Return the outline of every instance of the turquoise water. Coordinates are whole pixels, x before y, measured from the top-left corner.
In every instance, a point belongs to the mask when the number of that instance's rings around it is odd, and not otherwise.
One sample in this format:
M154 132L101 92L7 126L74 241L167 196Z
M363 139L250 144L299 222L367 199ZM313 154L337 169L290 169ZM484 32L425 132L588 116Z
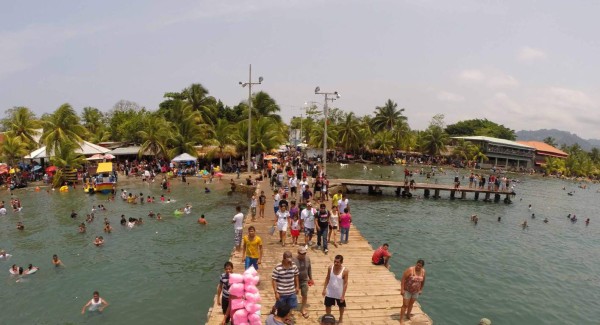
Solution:
M209 185L214 191L205 195L202 190L173 181L173 193L164 195L178 201L168 204L129 205L118 199L114 202L106 202L106 195L85 195L81 189L67 193L51 192L33 192L31 188L14 192L23 202L23 212L0 216L0 247L14 255L9 261L0 261L2 302L0 306L1 324L197 324L203 321L214 296L219 273L233 246L231 218L238 203L246 204L247 199L241 195L226 196L227 183ZM100 295L111 304L103 314L91 313L80 315L81 307L90 299L94 290L100 291ZM7 273L11 264L26 266L30 263L40 267L40 271L19 283ZM92 205L104 204L109 210L105 212L96 212L96 220L88 226L87 234L77 232L78 225L91 210ZM133 184L121 188L159 198L162 192L157 184L150 185ZM121 213L128 217L144 217L145 224L127 231L119 222ZM192 214L176 219L173 214L175 208L182 207L188 201L193 205ZM67 267L63 269L52 266L50 258L56 253ZM114 230L110 235L102 233L104 217L108 217ZM146 217L150 209L165 216L162 222ZM91 243L98 234L104 236L106 244L102 247L96 247ZM201 212L206 214L209 224L203 227L195 223ZM24 221L26 231L18 232L15 226L18 220ZM70 218L71 209L75 209L80 215L75 221ZM3 191L0 199L9 202L9 191Z
M200 184L188 186L175 181L172 194L166 196L178 200L170 204L129 205L121 201L106 202L106 195L87 196L79 191L67 193L32 192L32 188L13 192L23 201L24 211L0 217L0 247L15 255L8 261L0 261L0 271L5 272L0 287L3 298L0 305L1 323L50 324L202 324L214 296L219 273L233 246L231 218L237 203L247 207L248 199L242 195L226 196L227 183L209 185L214 191L206 196ZM350 195L355 223L373 246L388 242L394 255L391 265L397 276L419 258L425 259L428 278L420 304L437 324L473 324L483 317L491 318L495 324L597 324L600 314L596 307L600 292L600 250L597 184L586 190L578 189L575 183L521 176L514 204L490 203L458 200L450 201L445 193L440 200L402 199L391 196L374 197ZM400 179L403 167L373 167L365 172L359 164L341 170L331 164L328 171L330 175L340 177ZM90 298L95 289L111 304L103 314L80 314L81 308ZM13 263L24 266L32 262L42 269L19 284L6 271ZM78 234L77 227L92 205L104 204L109 211L96 213L96 221L89 225L87 234ZM131 191L159 197L162 192L157 185L130 184L119 186ZM120 214L145 218L145 224L130 231L119 226ZM174 219L172 211L188 202L194 206L192 215ZM67 266L63 269L55 269L49 260L55 252ZM102 219L108 216L114 229L112 234L102 234ZM161 222L145 217L150 209L162 213L166 219ZM96 235L103 235L107 241L103 248L91 244ZM207 227L196 225L199 213L206 213L209 223ZM565 218L568 213L576 213L580 220L574 225ZM19 220L25 221L26 231L18 232L14 227ZM436 179L441 183L450 183L453 173ZM475 227L468 219L473 213L481 218ZM72 208L81 216L75 221L68 217ZM527 219L531 226L525 231L518 224ZM3 190L0 199L9 202L10 194ZM593 220L587 228L583 222L588 216ZM547 225L542 222L545 216L551 220ZM575 190L575 196L566 196L570 190ZM531 212L538 217L530 219Z
M592 185L588 190L578 189L576 183L552 179L514 175L522 181L516 186L517 195L511 205L473 201L470 193L467 200L449 200L449 193L442 194L442 199L400 199L390 195L380 197L352 196L353 221L374 247L388 241L394 255L391 261L392 269L399 279L403 270L422 258L426 261L427 281L420 301L424 310L438 324L476 324L483 316L491 319L494 325L501 324L599 324L600 312L597 307L600 296L600 236L598 215L599 185ZM327 172L331 175L359 178L400 179L404 167L373 167L366 171L356 165L344 170L332 168ZM437 182L451 184L455 172L448 171L448 175L438 176ZM573 225L565 216L570 213L577 214L579 221ZM480 219L476 226L469 221L472 214L477 214ZM530 226L524 231L520 225L525 219ZM427 182L425 177L416 176L416 182ZM583 221L589 216L592 221L587 228ZM574 190L576 195L570 197L565 193ZM542 223L547 216L549 224ZM532 212L537 216L531 220Z

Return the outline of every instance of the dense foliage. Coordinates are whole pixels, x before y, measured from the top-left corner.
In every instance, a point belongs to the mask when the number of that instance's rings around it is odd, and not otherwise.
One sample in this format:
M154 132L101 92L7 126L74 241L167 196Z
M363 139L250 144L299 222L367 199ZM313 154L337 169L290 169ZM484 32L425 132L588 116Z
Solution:
M221 166L224 154L244 157L248 147L248 104L245 100L232 107L225 105L219 100L210 95L208 90L202 84L193 84L177 92L166 92L163 100L155 110L148 110L134 102L123 100L116 103L110 111L103 112L93 107L84 107L79 116L69 104L63 104L52 113L38 117L27 107L15 107L7 110L0 124L6 136L0 150L0 160L10 163L15 163L28 153L44 144L55 157L51 161L58 166L71 168L80 166L86 161L74 152L84 139L91 142L116 141L140 146L139 156L150 153L160 158L170 159L183 152L197 156L197 145L213 147L206 157L210 159L218 159ZM252 128L251 149L253 154L268 152L288 142L289 130L300 130L298 138L290 140L317 148L323 147L324 125L328 125L327 138L328 148L360 157L366 153L374 153L392 158L394 153L416 151L431 157L442 155L467 162L488 160L479 148L468 141L454 141L450 147L452 136L480 135L515 140L515 131L486 119L475 119L462 121L446 126L442 114L434 115L427 129L420 131L411 129L404 108L399 108L397 103L388 98L381 106L374 107L372 115L359 116L336 107L330 107L326 120L318 105L314 104L306 109L301 117L293 117L289 125L282 122L279 105L268 93L261 91L252 95ZM576 146L562 148L571 155L566 160L549 159L546 165L547 173L559 173L569 176L598 176L600 172L600 152L596 149L589 153ZM551 137L545 141L555 145Z

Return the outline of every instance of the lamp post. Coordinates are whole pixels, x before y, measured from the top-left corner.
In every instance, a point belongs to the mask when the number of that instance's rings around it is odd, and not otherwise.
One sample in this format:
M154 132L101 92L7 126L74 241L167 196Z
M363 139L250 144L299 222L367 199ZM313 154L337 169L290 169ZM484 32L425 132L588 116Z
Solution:
M258 85L262 83L264 77L259 77L258 82L252 82L252 69L250 63L249 68L249 81L244 83L240 81L239 84L243 87L248 86L249 91L248 96L249 115L248 120L248 156L247 158L248 172L251 173L251 122L252 100L252 85Z
M323 137L324 135L323 144L323 175L326 175L327 143L327 132L328 110L328 100L332 101L337 99L341 97L337 91L333 92L321 92L320 87L317 86L315 89L315 94L322 95L326 96L325 97L323 114L324 112L324 130Z

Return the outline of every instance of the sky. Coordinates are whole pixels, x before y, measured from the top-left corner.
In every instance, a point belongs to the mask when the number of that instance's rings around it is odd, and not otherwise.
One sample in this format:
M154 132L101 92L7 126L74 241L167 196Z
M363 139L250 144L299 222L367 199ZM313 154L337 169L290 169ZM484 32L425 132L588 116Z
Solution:
M251 63L253 83L262 75L264 82L251 90L268 92L278 103L285 121L304 112L307 102L323 103L325 96L313 94L316 85L326 92L338 91L342 97L329 105L360 116L372 114L389 99L397 103L413 129L425 129L434 115L444 113L446 125L473 118L485 118L517 131L554 128L575 133L584 138L600 138L600 39L597 35L599 28L600 1L402 0L361 1L349 0L299 0L91 1L13 1L4 3L0 12L0 111L24 105L37 114L51 113L64 103L69 103L79 112L89 105L107 113L119 100L133 101L150 110L155 110L166 92L179 91L193 83L200 83L215 97L232 106L247 99L249 89L240 87L239 81L247 82Z

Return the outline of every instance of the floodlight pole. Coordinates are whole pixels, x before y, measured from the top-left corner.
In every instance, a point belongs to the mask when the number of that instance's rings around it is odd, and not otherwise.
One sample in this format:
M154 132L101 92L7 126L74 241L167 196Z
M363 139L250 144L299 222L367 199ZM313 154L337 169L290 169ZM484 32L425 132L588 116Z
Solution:
M249 91L248 96L249 117L248 118L248 149L247 158L248 172L251 173L251 122L252 100L252 85L258 85L262 83L263 78L259 77L259 82L252 82L252 69L250 63L249 68L249 81L245 83L239 82L242 87L248 86Z
M324 108L323 112L324 114L324 128L323 137L324 135L323 144L323 175L326 175L327 151L327 137L328 139L327 133L328 111L328 100L333 101L341 97L337 91L331 93L325 92L320 92L320 88L316 86L315 94L321 94L325 96ZM334 97L329 98L330 94Z

